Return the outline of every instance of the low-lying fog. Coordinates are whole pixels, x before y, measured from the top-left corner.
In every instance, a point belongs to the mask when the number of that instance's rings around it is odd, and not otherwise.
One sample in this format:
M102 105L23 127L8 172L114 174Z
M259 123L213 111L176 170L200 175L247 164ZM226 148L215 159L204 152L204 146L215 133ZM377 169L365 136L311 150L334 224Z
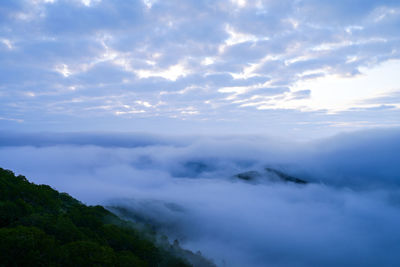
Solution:
M122 207L134 218L139 218L152 223L169 236L171 240L178 239L182 247L201 252L220 266L400 266L400 155L400 130L371 130L362 132L344 134L328 139L305 143L285 142L281 140L251 136L207 137L166 137L120 134L0 134L0 166L24 175L33 182L48 184L60 191L64 191L88 204L100 204L111 207ZM272 168L310 183L300 184L272 179L273 174L266 172L264 168ZM248 171L257 171L260 175L253 180L240 179L235 175Z

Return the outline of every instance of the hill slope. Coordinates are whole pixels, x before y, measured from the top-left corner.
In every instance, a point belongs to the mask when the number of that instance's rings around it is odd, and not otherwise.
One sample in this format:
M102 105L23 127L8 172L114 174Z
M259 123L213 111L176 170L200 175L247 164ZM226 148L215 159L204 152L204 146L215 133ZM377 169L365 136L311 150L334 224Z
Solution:
M192 266L188 261L178 257L187 255L209 266L214 265L197 255L167 243L162 246L157 244L155 234L145 230L138 230L133 223L124 221L101 206L87 206L65 193L60 193L46 185L38 185L31 183L23 176L15 176L13 172L0 168L0 266L149 266Z

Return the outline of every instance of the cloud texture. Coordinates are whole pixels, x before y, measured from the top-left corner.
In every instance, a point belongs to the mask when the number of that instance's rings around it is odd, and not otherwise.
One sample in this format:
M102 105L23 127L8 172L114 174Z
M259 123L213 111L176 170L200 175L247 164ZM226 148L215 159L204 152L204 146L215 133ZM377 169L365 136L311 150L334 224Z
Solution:
M400 168L396 157L400 147L400 130L376 130L343 134L332 138L310 143L291 143L253 136L191 137L174 139L154 136L144 144L141 135L126 136L101 134L76 134L59 135L46 143L38 139L38 135L24 135L23 141L7 144L7 134L0 135L0 165L25 175L36 182L49 184L90 204L100 203L105 205L122 207L136 218L152 222L172 239L178 238L183 247L201 252L221 266L332 266L393 266L400 263L399 251L400 237L397 230L400 220L400 182L399 178ZM306 185L265 181L257 184L241 181L232 177L238 173L250 170L262 170L266 165L312 182ZM82 142L76 143L80 135Z
M238 122L246 126L239 130L246 133L275 131L278 135L289 131L301 134L320 136L348 128L399 125L399 102L397 98L388 100L376 93L398 96L398 77L386 70L399 68L399 22L400 6L398 1L325 1L303 0L289 1L247 0L201 1L170 1L136 0L120 2L105 0L5 0L0 3L0 128L32 130L38 128L49 130L99 130L156 131L158 125L170 125L169 132L176 134L176 129L188 133L204 132L210 133L239 131L235 126ZM343 92L340 85L332 92L319 84L307 84L319 78L340 77L354 78L361 73L369 77L368 70L381 66L385 74L372 78L380 81L371 92L365 87L365 83L348 85ZM320 106L320 94L331 96L339 95L346 99L343 103L332 97L330 106ZM389 102L391 109L375 109ZM386 85L384 80L393 80Z

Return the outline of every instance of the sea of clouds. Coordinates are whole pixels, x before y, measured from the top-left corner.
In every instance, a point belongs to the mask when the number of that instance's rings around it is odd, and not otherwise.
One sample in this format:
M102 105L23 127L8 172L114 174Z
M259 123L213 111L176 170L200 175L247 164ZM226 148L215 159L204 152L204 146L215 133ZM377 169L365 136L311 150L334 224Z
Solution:
M113 208L123 208L132 218L144 220L155 225L161 233L167 234L171 240L178 239L182 247L201 252L220 266L384 266L395 266L400 264L400 233L397 228L400 223L400 129L387 129L346 133L326 139L300 143L257 136L163 136L143 134L73 133L64 134L46 133L37 134L0 133L0 166L24 175L33 182L49 184L57 190L64 191L88 204L100 204ZM254 170L261 171L266 167L272 167L293 176L309 181L306 185L278 182L246 182L234 177L237 173Z

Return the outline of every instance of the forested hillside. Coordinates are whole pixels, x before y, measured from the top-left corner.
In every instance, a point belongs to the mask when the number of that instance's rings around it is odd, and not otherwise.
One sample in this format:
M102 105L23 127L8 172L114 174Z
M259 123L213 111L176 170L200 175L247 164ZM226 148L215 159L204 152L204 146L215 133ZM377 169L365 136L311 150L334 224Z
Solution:
M150 266L192 266L189 262L176 256L189 253L193 257L201 257L170 244L157 245L156 236L149 231L138 230L133 223L123 221L101 206L87 206L65 193L60 193L46 185L38 185L31 183L23 176L15 176L12 171L0 169L0 266Z

